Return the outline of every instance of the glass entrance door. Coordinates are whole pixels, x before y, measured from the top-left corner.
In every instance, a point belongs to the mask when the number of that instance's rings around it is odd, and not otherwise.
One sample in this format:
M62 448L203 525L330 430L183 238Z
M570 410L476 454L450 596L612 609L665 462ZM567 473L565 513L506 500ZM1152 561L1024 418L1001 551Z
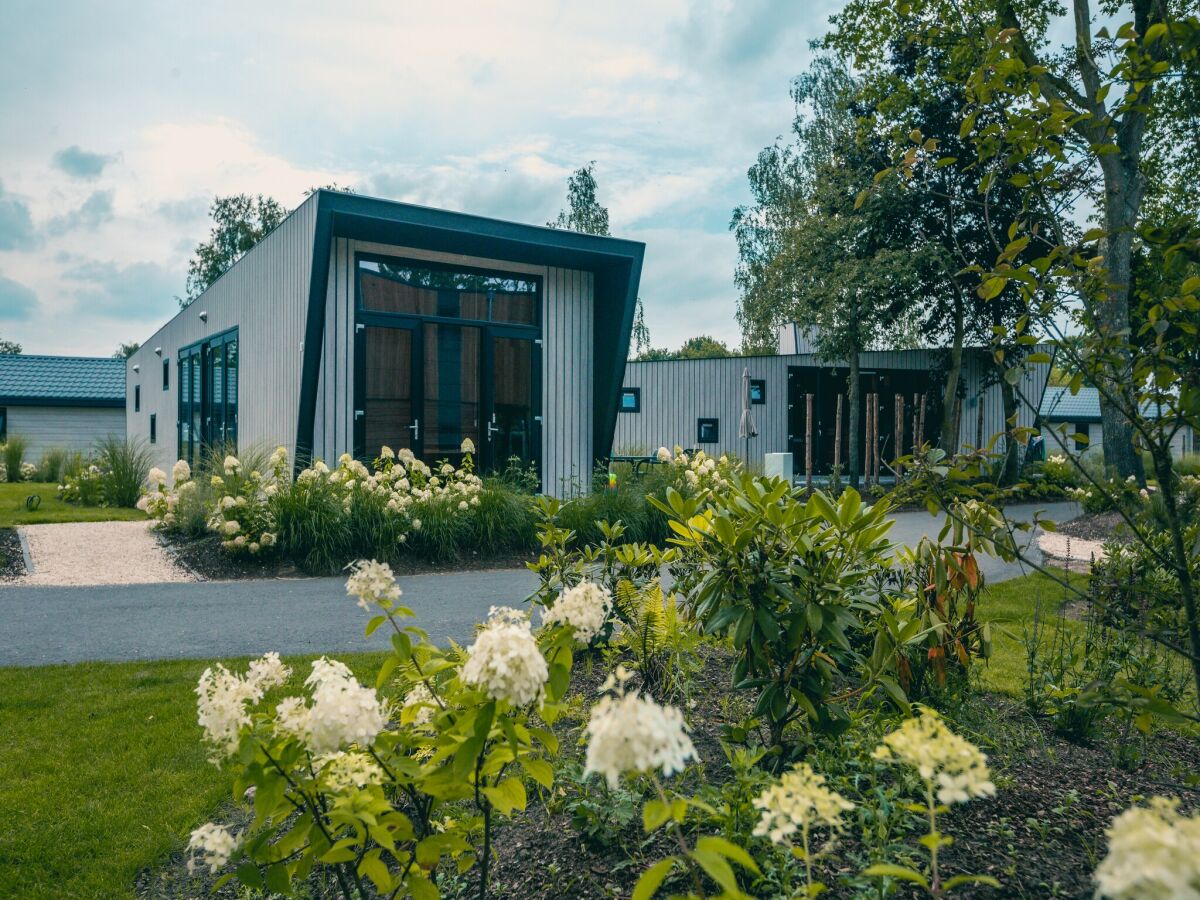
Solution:
M486 429L486 439L482 450L484 464L488 469L503 470L514 457L522 469L537 460L540 441L536 426L540 418L536 413L537 387L535 376L538 349L534 338L496 336L491 339L488 364L491 401Z
M423 383L424 435L423 455L429 464L445 459L457 467L462 460L462 442L469 439L478 451L483 410L482 355L484 329L480 327L427 322L423 326Z
M358 345L363 374L360 390L362 404L356 412L356 443L360 456L375 457L384 445L396 450L408 449L418 456L422 456L422 444L418 370L420 332L414 327L367 327L361 331Z

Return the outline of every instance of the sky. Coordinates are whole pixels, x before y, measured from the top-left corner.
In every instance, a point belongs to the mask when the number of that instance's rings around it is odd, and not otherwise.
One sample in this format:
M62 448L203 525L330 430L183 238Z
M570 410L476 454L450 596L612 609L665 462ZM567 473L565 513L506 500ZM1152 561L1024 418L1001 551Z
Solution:
M208 206L215 194L265 193L294 208L311 186L336 183L369 195L536 224L553 219L564 204L569 173L592 160L613 234L647 243L641 290L653 345L673 347L702 332L736 345L736 245L728 227L733 207L749 201L746 172L760 150L789 129L793 115L789 84L811 59L810 41L822 34L837 3L784 0L670 0L423 2L89 3L9 0L0 41L0 338L19 341L27 353L110 355L121 342L143 340L176 311L192 249L209 234Z

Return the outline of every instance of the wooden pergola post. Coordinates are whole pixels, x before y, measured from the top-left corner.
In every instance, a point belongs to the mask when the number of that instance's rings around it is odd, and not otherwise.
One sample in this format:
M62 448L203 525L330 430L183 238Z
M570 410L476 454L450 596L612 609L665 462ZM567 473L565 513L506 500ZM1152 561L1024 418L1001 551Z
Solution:
M840 471L841 457L842 428L843 410L843 395L839 393L836 399L835 443L834 445L833 466Z
M902 470L902 465L899 461L903 454L904 438L904 399L902 394L896 393L894 397L895 425L894 446L894 455L895 461L894 468L897 481L901 478Z

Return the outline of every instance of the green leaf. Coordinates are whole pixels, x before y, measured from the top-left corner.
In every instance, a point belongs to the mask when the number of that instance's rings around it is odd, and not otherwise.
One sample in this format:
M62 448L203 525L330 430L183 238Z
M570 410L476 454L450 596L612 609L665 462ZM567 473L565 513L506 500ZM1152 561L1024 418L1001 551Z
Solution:
M710 849L701 849L699 846L688 854L708 875L730 895L737 897L745 896L741 891L737 883L736 875L724 856Z
M486 787L482 790L496 810L502 815L507 817L516 809L524 810L527 802L527 795L523 784L519 778L511 777L493 787Z
M697 840L696 850L710 850L720 854L756 874L762 874L754 860L746 850L724 838L717 836L705 836Z
M419 873L411 872L406 881L407 890L411 893L414 900L438 900L439 894L436 888L429 880Z
M671 856L659 861L644 872L639 879L632 893L632 900L649 900L654 896L665 879L677 863L677 857Z
M643 825L645 833L649 834L655 831L671 818L671 806L658 799L653 799L646 802L643 808Z
M372 618L368 623L365 629L365 635L368 636L372 635L379 627L387 621L387 617L384 615L379 615Z
M1001 276L995 276L985 279L977 291L981 299L988 300L994 299L1003 291L1007 284L1008 279Z
M357 870L359 875L368 877L382 894L392 890L392 878L387 866L380 858L380 851L376 849L366 854L359 864Z
M380 690L393 673L400 661L395 655L390 655L385 658L377 675L376 680L376 689Z
M545 759L524 757L520 762L527 775L544 788L549 789L553 786L554 773L553 768Z
M264 885L261 874L255 863L247 862L238 867L236 871L236 875L239 881L247 887L260 888Z
M948 891L962 884L982 884L997 888L1002 888L1001 883L993 877L984 875L959 875L951 878L946 881L943 886L943 890Z
M920 873L912 869L894 864L883 863L873 865L864 870L862 874L871 877L889 877L917 884L927 890L930 888L927 879Z

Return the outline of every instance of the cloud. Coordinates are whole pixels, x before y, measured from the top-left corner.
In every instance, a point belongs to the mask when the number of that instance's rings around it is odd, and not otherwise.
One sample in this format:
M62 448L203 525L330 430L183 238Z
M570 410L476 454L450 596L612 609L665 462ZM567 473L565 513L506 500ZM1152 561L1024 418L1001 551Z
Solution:
M87 151L75 144L59 151L54 155L53 163L56 168L74 178L89 180L93 180L99 177L107 165L116 159L115 155L108 155Z
M5 190L2 182L0 182L0 250L20 250L34 248L41 242L34 227L28 204L23 199Z
M38 306L37 297L33 290L14 280L0 274L0 319L17 320L28 319Z
M46 229L49 234L57 236L78 229L92 231L114 219L113 190L98 190L89 195L77 210L53 218L47 224Z
M62 272L63 278L81 285L80 289L74 291L74 311L110 317L132 317L144 319L157 319L171 313L175 307L174 296L182 290L183 274L170 271L157 263L145 261L124 265L111 261L86 259L73 262Z

